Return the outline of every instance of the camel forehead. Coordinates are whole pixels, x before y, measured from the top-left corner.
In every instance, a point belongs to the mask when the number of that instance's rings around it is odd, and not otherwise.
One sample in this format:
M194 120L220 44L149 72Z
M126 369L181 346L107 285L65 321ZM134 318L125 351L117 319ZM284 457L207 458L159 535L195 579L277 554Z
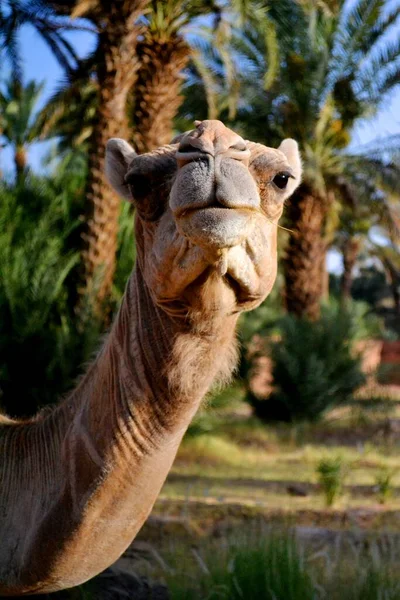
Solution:
M201 137L205 144L208 142L214 146L218 146L227 148L230 144L234 144L241 141L251 150L251 161L262 155L268 157L272 166L279 163L288 163L287 158L282 151L259 143L255 143L244 139L237 133L227 127L220 120L204 120L195 122L196 126L196 130L190 130L179 137L179 143L187 139L194 140Z
M186 133L184 137L188 136L194 139L201 137L204 140L209 142L214 145L218 142L223 142L228 145L231 143L235 143L237 140L241 139L239 135L227 127L219 120L204 120L202 121L196 121L196 129Z
M266 167L270 166L272 168L284 167L285 166L289 167L289 162L287 156L281 150L274 148L258 143L254 143L246 140L246 143L251 153L250 161L250 165L254 163L260 162Z

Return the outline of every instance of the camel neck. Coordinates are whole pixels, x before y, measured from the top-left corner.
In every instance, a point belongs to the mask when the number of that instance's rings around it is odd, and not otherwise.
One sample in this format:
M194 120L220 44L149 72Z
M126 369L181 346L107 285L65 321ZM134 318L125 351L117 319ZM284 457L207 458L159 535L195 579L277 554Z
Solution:
M76 391L75 398L81 407L80 422L84 424L94 444L100 451L122 437L131 437L133 450L139 454L147 452L166 434L185 430L204 396L218 376L224 377L232 371L236 356L235 335L236 315L220 315L217 311L207 318L207 327L199 326L194 317L173 316L154 302L138 266L129 280L122 303L108 338L85 379Z

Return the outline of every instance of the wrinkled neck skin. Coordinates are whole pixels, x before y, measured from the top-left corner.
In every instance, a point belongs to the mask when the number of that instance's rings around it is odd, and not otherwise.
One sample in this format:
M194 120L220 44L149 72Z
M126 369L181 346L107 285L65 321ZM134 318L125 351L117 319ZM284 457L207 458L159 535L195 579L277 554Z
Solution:
M235 309L235 294L202 253L195 248L185 256L185 245L174 249L182 253L171 262L180 263L183 274L186 261L198 258L199 265L193 271L191 283L175 274L173 280L186 289L176 290L176 298L167 298L149 289L148 282L154 284L160 271L144 274L144 257L140 247L136 267L128 283L125 295L110 334L97 358L75 391L56 409L27 423L4 423L0 428L0 595L14 595L50 592L77 585L89 579L114 562L131 542L150 512L174 459L181 440L202 399L216 379L228 377L236 362L235 327L238 315ZM189 312L184 306L189 301L193 304ZM146 264L154 264L146 257Z

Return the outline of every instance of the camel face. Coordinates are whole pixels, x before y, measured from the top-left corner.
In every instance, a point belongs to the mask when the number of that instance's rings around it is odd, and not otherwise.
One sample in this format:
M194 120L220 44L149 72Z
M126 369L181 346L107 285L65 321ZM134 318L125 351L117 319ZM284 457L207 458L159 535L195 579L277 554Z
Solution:
M260 303L269 292L275 279L277 266L276 246L277 222L282 213L284 202L300 183L301 167L296 141L286 139L277 150L246 141L218 121L197 122L196 128L181 136L178 142L138 157L123 140L110 140L107 152L107 172L111 183L120 194L133 201L137 209L137 231L138 259L142 262L145 279L156 298L163 303L180 300L190 304L196 282L218 281L216 294L233 310L237 311L251 308Z

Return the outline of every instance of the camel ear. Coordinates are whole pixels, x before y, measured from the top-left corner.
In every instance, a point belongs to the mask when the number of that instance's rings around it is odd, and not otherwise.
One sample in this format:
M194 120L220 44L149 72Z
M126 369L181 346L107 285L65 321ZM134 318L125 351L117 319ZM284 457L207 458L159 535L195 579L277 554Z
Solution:
M301 183L302 167L301 159L297 143L294 139L288 138L283 140L278 149L280 151L285 155L291 168L292 168L294 178L289 180L287 187L285 191L285 197L289 197Z
M117 138L112 138L107 142L106 149L105 172L110 183L116 192L125 199L132 201L132 196L129 187L125 181L125 177L132 161L137 155L131 146L124 140Z

